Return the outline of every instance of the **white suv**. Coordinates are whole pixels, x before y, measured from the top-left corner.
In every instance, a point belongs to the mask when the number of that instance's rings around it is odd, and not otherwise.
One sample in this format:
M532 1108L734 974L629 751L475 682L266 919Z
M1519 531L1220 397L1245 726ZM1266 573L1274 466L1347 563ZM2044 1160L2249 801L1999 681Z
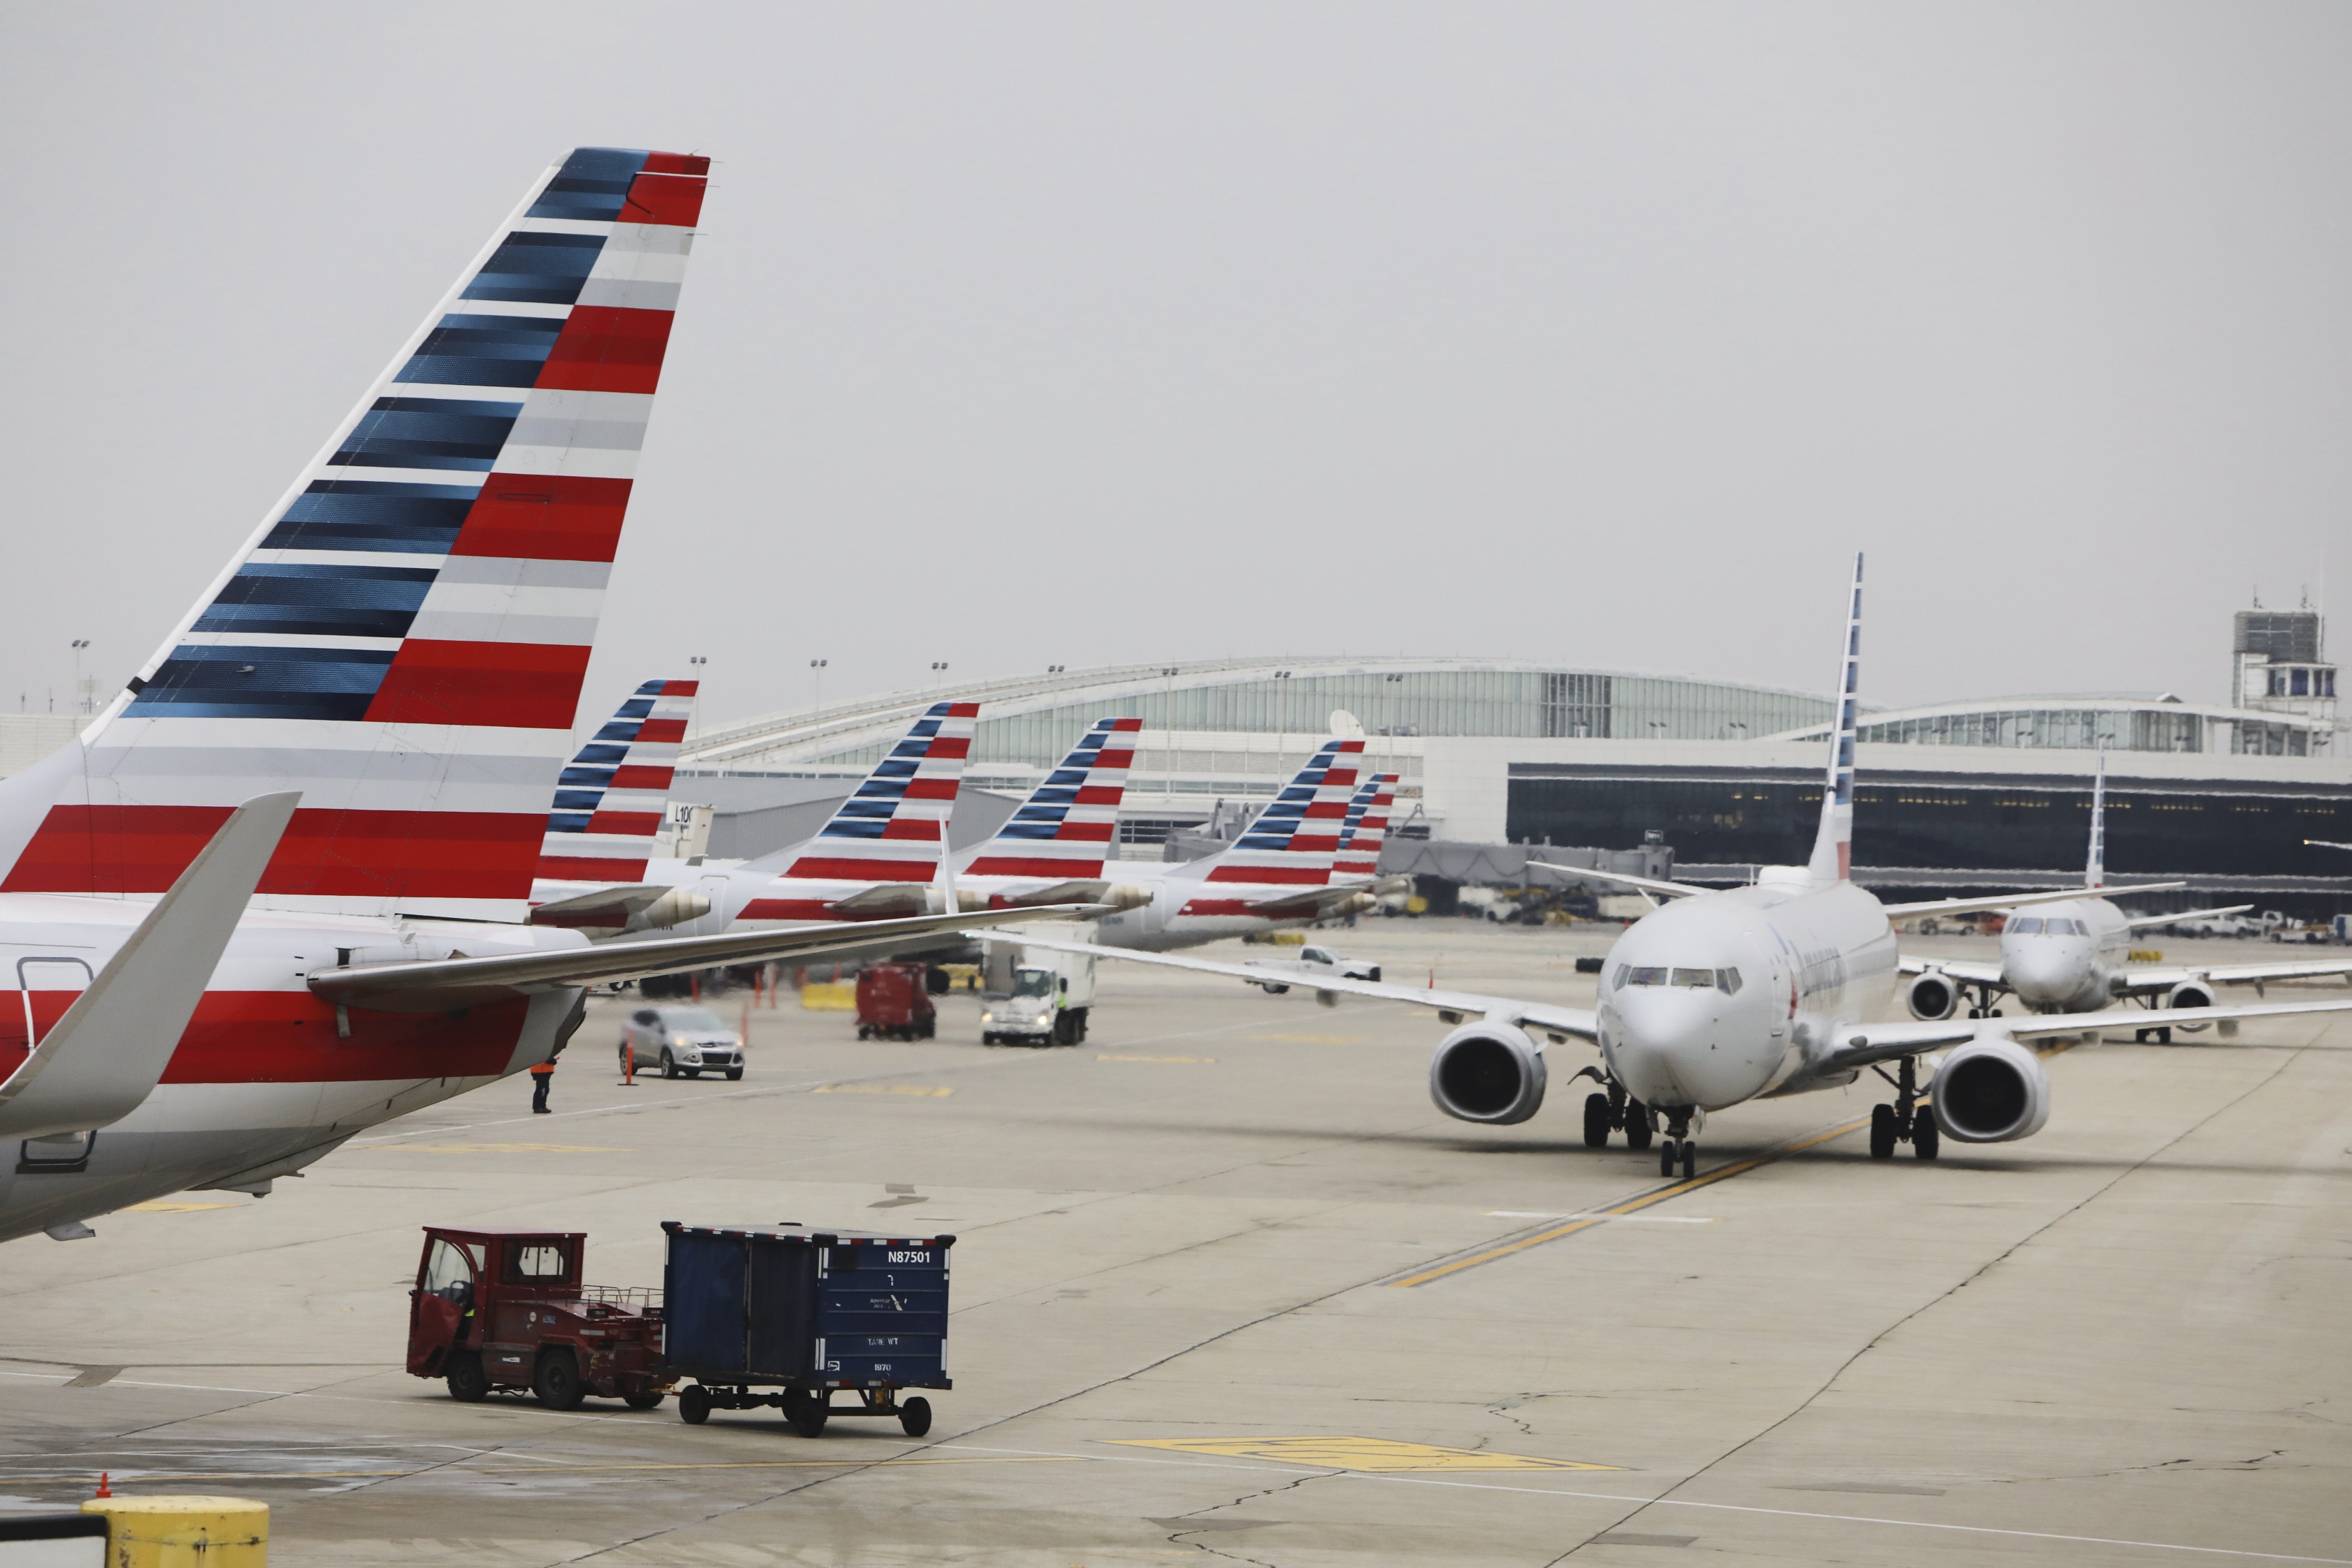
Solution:
M705 1070L722 1071L730 1081L742 1079L745 1054L740 1037L707 1008L694 1005L644 1006L632 1013L624 1026L619 1050L625 1070L656 1068L665 1079L699 1078Z

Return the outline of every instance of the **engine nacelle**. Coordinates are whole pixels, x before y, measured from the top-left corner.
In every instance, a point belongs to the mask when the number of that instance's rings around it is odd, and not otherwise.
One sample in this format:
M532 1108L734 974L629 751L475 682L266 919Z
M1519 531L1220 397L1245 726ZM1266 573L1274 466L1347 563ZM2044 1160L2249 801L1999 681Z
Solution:
M2214 1006L2216 999L2209 984L2198 979L2178 984L2167 995L2162 1005L2167 1008L2205 1008ZM2202 1030L2210 1026L2202 1022L2172 1025L2189 1032Z
M1906 1005L1915 1018L1929 1021L1939 1021L1951 1017L1958 1009L1961 995L1959 985L1950 976L1931 969L1915 977L1906 988Z
M1947 1136L1962 1142L1994 1142L2019 1139L2038 1131L2047 1121L2050 1099L2047 1073L2037 1057L2013 1041L2001 1037L1981 1037L1948 1053L1937 1071L1931 1087L1931 1101L1937 1123Z
M1543 1052L1522 1029L1507 1024L1478 1023L1459 1027L1438 1045L1430 1068L1430 1092L1434 1104L1448 1116L1474 1122L1511 1125L1530 1119L1539 1108L1546 1089L1547 1069Z

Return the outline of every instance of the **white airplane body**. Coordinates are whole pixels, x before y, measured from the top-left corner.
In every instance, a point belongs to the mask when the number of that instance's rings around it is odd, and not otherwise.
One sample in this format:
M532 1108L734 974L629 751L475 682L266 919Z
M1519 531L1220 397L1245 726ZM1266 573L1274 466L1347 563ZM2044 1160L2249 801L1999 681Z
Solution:
M2090 848L2082 894L2048 901L2009 918L2000 937L2000 961L1904 959L1903 971L1914 976L1904 990L1906 1005L1916 1019L1948 1019L1968 1001L1971 1017L1989 1014L2002 994L2011 994L2035 1014L2095 1013L2130 999L2179 1013L2211 1007L2221 987L2352 975L2352 960L2325 959L2277 963L2194 965L2132 964L2131 939L2135 931L2242 911L2249 905L2147 916L2130 916L2105 896L2104 836L2105 752L2102 748L2094 790ZM2172 1027L2198 1030L2201 1021L2168 1025L2136 1024L2136 1037L2170 1043ZM2171 890L2185 885L2176 882L2113 889L2116 893Z
M1602 1066L1579 1070L1602 1085L1584 1101L1584 1141L1598 1148L1617 1130L1638 1150L1662 1131L1661 1173L1694 1173L1702 1121L1751 1099L1837 1087L1891 1062L1895 1100L1874 1108L1871 1154L1884 1160L1907 1141L1921 1158L1934 1158L1943 1136L1971 1142L2001 1142L2038 1131L2050 1110L2049 1081L2039 1058L2019 1040L2114 1026L2178 1024L2180 1009L2084 1014L2064 1019L1867 1022L1889 1004L1900 958L1892 919L2080 900L2075 891L1888 905L1849 880L1862 562L1856 558L1820 831L1808 866L1765 868L1757 885L1726 891L1561 867L1675 900L1629 927L1604 960L1599 1005L1591 1011L1513 998L1338 979L1318 981L1318 991L1427 1007L1457 1026L1439 1043L1430 1067L1431 1098L1444 1114L1474 1122L1513 1124L1536 1115L1547 1089L1546 1046L1578 1037L1599 1046ZM1264 983L1251 966L1097 947L1105 955ZM2189 1010L2194 1021L2346 1010L2352 1001ZM1930 1084L1917 1080L1918 1058L1946 1050Z

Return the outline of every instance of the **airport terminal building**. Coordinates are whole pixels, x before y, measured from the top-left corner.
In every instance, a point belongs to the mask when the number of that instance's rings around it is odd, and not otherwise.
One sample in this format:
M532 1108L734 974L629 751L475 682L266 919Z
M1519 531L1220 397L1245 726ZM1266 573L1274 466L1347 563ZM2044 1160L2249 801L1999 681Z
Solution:
M1095 717L1118 714L1144 721L1121 827L1128 855L1154 858L1169 832L1208 821L1221 802L1246 806L1267 800L1341 713L1363 728L1369 762L1402 775L1398 817L1404 835L1459 841L1630 848L1660 833L1685 876L1744 878L1754 865L1803 860L1818 810L1829 701L1818 695L1686 677L1507 661L1378 658L1218 661L1071 670L856 700L698 732L683 757L682 798L704 777L711 793L740 798L756 777L804 792L864 771L929 701L951 694L982 704L968 781L1015 795L1035 783ZM1963 889L1991 869L2009 886L2080 877L2098 747L2109 752L2109 869L2128 878L2188 878L2193 902L2221 892L2318 914L2352 908L2352 853L2305 846L2305 838L2352 842L2352 748L2338 732L2333 668L2322 661L2316 615L2252 612L2237 618L2230 706L2195 705L2163 693L2025 698L1868 711L1861 740L1856 860L1881 885Z

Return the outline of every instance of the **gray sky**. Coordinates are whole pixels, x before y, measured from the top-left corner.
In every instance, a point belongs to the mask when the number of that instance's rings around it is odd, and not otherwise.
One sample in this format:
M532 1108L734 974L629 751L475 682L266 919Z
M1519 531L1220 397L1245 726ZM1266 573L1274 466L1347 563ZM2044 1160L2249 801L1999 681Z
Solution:
M76 636L111 683L147 656L547 161L583 142L705 152L719 159L585 705L704 653L714 718L806 702L811 657L827 657L826 698L926 681L932 658L975 677L1087 663L1330 651L1509 656L1825 687L1847 552L1872 552L1864 695L1878 703L2132 687L2222 700L2230 611L2352 591L2352 9L2330 5L1380 5L7 7L0 16L12 354L0 401L15 590L0 634L6 697L68 688Z

